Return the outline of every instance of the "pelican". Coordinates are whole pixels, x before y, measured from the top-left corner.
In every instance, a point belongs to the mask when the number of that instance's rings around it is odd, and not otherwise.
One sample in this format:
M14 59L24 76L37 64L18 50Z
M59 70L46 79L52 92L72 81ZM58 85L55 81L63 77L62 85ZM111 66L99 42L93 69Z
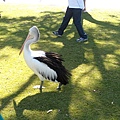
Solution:
M51 52L47 52L39 50L40 51L35 51L31 50L30 46L32 43L36 43L40 38L40 34L39 29L35 26L34 26L29 29L29 32L26 39L23 44L20 51L19 55L23 52L24 59L29 68L38 76L41 81L40 88L40 92L42 92L42 89L44 80L49 80L54 82L58 82L59 84L57 88L59 90L60 90L62 85L66 85L69 81L71 74L62 64L63 60L64 61L58 53Z

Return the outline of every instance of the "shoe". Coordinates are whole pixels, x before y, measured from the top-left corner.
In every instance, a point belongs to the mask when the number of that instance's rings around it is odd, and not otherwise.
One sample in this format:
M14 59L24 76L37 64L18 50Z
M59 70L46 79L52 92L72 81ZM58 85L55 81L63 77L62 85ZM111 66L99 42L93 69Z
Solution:
M53 34L59 37L63 36L59 34L58 31L53 31Z
M81 37L75 41L80 42L87 42L89 40L87 38L83 38Z

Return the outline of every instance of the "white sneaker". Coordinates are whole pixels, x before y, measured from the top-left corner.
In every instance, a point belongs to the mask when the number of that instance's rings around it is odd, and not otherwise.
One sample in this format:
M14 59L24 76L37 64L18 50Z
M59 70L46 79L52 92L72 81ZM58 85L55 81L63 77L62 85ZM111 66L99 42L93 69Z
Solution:
M87 42L88 40L88 38L83 38L81 37L75 41L80 42Z

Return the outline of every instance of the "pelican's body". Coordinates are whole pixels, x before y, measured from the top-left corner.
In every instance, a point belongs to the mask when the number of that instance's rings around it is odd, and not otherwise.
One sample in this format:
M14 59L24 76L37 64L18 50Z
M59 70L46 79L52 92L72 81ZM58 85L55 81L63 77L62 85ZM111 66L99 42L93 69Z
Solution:
M60 55L56 53L50 52L38 51L34 51L30 49L30 44L31 44L38 41L40 37L40 34L38 28L36 26L32 26L34 27L30 28L28 36L23 45L20 52L20 55L23 49L24 60L25 58L26 63L28 66L40 79L41 80L40 91L42 91L42 85L44 80L47 79L55 82L59 82L60 83L58 88L60 89L60 88L62 84L66 85L68 82L68 80L71 75L65 68L62 64L62 60L63 61Z

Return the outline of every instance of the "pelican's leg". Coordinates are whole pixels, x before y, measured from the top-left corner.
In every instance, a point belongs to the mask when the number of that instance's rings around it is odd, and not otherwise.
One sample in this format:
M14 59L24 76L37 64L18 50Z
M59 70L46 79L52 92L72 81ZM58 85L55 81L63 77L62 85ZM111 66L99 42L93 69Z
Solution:
M42 89L43 81L41 81L40 87L40 91L42 94Z
M61 90L62 83L59 83L58 88L57 86L57 90Z

